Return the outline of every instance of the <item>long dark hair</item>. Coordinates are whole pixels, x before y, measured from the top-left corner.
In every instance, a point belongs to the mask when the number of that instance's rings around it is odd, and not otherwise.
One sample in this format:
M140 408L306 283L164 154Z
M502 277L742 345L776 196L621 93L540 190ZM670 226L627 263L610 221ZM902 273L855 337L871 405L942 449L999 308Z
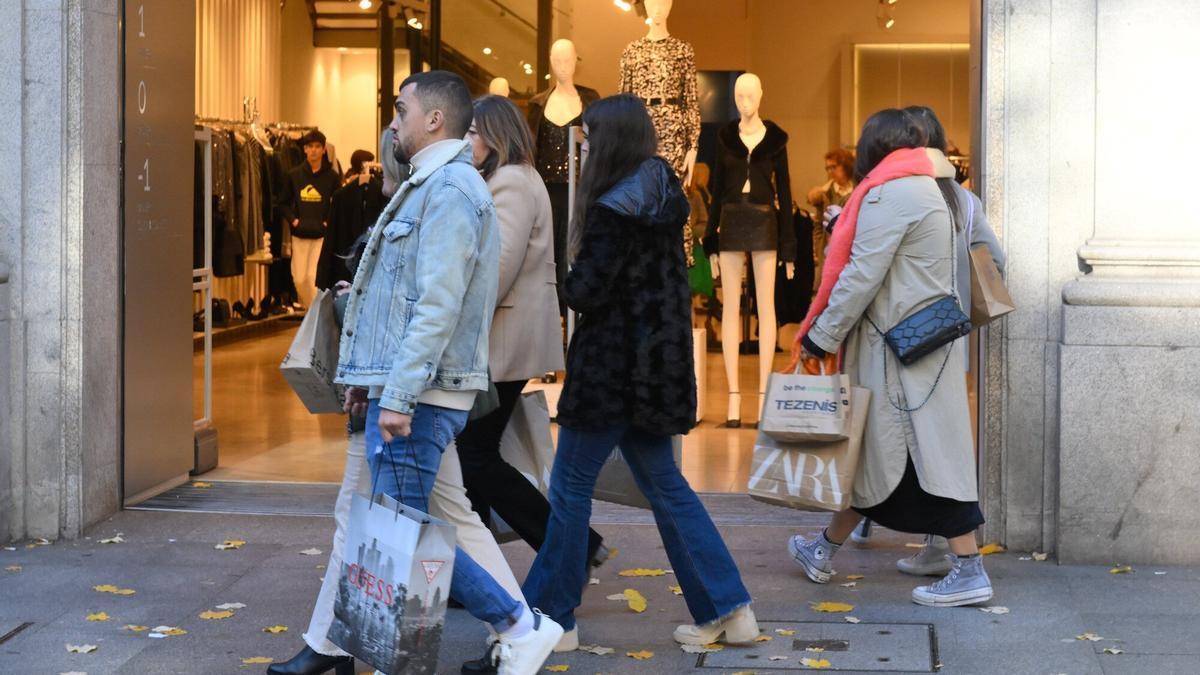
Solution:
M578 253L586 222L586 214L591 205L621 179L627 176L657 152L657 137L651 120L641 99L629 94L620 94L600 99L588 107L583 116L583 123L587 126L589 151L581 173L570 230L570 249L572 258Z
M924 147L935 149L945 153L947 148L947 143L945 129L932 109L925 106L909 106L903 110L914 118L926 133L927 139ZM957 196L958 188L953 177L937 177L936 181L949 210L953 221L958 229L963 229L962 215Z
M477 98L474 102L474 115L472 123L484 144L488 149L488 153L479 169L485 180L490 179L498 168L512 164L532 164L534 152L531 132L527 123L522 117L517 107L506 97L490 95Z
M927 136L921 124L910 114L902 110L890 108L874 113L865 123L857 143L855 166L855 182L861 182L883 159L896 150L906 148L921 148L926 146Z

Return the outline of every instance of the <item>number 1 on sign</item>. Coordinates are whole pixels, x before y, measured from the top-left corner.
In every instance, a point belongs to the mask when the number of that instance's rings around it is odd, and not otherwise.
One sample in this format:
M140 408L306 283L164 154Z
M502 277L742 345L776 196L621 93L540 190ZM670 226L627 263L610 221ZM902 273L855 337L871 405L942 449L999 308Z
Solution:
M144 5L139 5L138 11L139 17L139 31L138 35L141 39L145 37L144 28Z
M150 161L148 157L144 163L144 172L143 176L144 182L144 192L151 192L150 179Z

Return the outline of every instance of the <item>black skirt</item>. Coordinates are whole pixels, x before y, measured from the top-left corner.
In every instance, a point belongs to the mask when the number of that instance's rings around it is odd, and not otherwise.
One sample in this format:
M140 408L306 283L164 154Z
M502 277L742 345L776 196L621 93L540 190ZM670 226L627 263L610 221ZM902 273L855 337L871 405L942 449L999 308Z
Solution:
M718 230L720 252L730 252L777 251L779 238L777 213L773 206L753 203L743 196L740 200L724 203L721 208Z
M866 508L853 507L856 512L889 529L902 532L918 534L929 534L952 538L973 532L985 522L977 501L964 502L930 494L921 488L912 458L908 456L905 472L897 488L880 504Z

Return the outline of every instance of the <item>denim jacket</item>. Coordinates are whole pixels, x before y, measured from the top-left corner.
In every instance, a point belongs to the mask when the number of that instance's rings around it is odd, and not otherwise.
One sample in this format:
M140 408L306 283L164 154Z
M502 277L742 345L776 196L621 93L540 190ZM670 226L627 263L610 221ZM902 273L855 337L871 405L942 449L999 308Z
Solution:
M341 338L337 382L363 387L383 386L380 407L411 415L421 394L433 388L451 392L487 390L488 337L498 287L499 235L489 189L472 163L472 147L464 140L438 147L420 169L400 186L374 225L354 278Z

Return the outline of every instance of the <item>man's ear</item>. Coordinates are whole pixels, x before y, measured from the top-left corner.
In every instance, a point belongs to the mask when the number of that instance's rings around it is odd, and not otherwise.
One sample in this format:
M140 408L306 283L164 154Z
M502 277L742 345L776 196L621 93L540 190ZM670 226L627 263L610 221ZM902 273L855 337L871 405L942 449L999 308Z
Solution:
M444 126L445 120L443 112L440 110L433 110L428 119L427 126L429 132L432 133L436 132Z

